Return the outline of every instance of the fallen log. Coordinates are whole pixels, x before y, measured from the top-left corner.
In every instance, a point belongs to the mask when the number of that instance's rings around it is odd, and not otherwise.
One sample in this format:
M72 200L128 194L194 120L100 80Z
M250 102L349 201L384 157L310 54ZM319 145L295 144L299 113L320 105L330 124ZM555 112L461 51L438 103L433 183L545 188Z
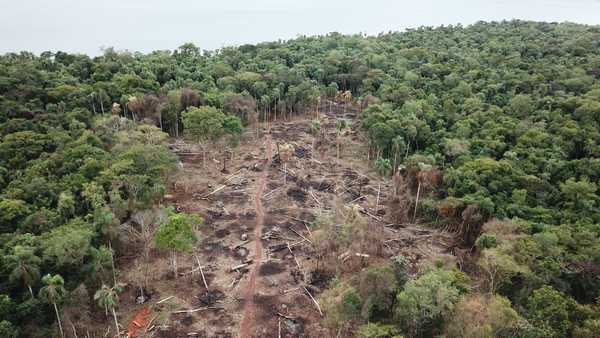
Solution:
M185 310L176 311L170 312L174 314L188 313L192 313L200 311L216 309L224 309L221 307L204 307L202 308L191 309Z
M252 260L249 260L245 262L236 266L231 267L230 271L232 272L234 271L238 271L239 273L239 270L250 265L252 262Z
M289 228L289 230L290 230L299 236L303 239L307 241L312 244L312 241L307 238L292 228Z
M170 296L168 297L167 297L157 302L156 304L160 304L164 302L173 298L174 298L174 296Z
M313 302L316 306L319 312L321 317L323 316L323 313L319 304L317 301L308 290L304 285L303 287L304 289Z
M194 254L195 257L199 267L203 282L207 292L208 293L210 292L203 271L200 261L197 255L198 254Z

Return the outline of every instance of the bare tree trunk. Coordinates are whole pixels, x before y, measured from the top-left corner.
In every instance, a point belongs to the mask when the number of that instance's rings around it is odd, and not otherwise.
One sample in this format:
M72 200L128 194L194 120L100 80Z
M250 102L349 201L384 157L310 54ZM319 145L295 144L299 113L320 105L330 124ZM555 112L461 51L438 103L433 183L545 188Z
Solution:
M339 134L339 130L336 136L336 156L339 161L340 158L340 149Z
M31 287L31 285L27 284L28 289L31 295L32 299L35 298L34 295L33 291Z
M116 333L116 337L119 338L120 336L120 331L117 317L116 312L114 307L111 308L115 324Z
M111 241L109 239L109 249L111 253L111 262L113 278L114 285L116 285L116 271L114 261L114 255L113 253Z
M416 215L418 206L420 191L421 186L421 182L419 180L418 186L416 198L415 205L414 213L413 218L413 223L416 219Z
M103 116L105 113L103 106L103 103L101 99L100 101L101 109Z
M56 315L59 327L60 334L62 338L64 338L64 334L60 317L59 313L58 308L55 302L53 302L53 306L55 310Z
M176 252L177 251L173 250L172 255L172 260L174 275L175 277L173 278L177 279L177 261Z

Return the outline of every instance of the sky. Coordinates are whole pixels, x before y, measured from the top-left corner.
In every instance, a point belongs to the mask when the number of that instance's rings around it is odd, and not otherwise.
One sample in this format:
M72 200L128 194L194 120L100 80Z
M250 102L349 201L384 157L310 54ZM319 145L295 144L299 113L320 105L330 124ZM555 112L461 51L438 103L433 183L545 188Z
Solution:
M461 23L466 26L480 20L493 21L508 19L519 19L554 22L566 21L589 24L600 24L600 0L356 0L220 0L216 1L192 0L0 0L0 54L25 50L38 54L44 51L63 51L99 55L104 47L113 47L118 50L149 52L155 50L174 49L186 42L192 42L202 49L212 50L227 46L294 38L300 35L317 35L332 32L377 34L381 32L396 31L423 26L435 26Z

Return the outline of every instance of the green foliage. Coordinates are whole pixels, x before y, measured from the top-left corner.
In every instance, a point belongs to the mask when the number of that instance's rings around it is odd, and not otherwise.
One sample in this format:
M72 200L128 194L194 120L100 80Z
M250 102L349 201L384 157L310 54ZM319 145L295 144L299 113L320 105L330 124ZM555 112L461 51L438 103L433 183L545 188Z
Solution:
M492 338L527 337L528 329L528 324L519 315L516 311L511 308L511 304L509 300L500 296L491 296L489 297L476 295L466 297L458 303L451 318L447 320L446 335L450 338Z
M122 292L122 291L125 286L126 285L122 283L118 283L113 286L109 287L103 284L101 288L94 294L94 298L100 307L109 309L113 309L117 307L119 300L118 293Z
M495 248L498 244L497 238L493 235L487 234L482 234L477 240L475 244L480 250L487 249Z
M41 259L36 255L34 247L28 246L17 245L12 248L12 253L5 256L4 258L6 267L11 271L9 277L10 282L18 284L21 283L29 289L33 298L33 293L31 289L40 278L40 271Z
M231 146L237 146L243 131L243 126L240 118L236 116L226 115L219 109L209 106L202 106L198 108L194 107L188 108L183 114L184 133L199 142L210 141L215 143L224 136L227 136L227 143Z
M191 251L192 245L196 240L196 236L193 230L194 226L202 224L202 219L196 215L179 213L181 214L171 214L166 222L161 224L156 234L155 240L157 248L186 252Z
M311 121L310 126L310 130L313 135L317 135L320 133L321 129L321 121L317 119L315 119Z
M363 303L361 313L363 319L370 321L384 319L391 315L394 302L395 292L397 288L396 275L395 277L394 270L390 264L368 268L360 272L356 286L357 290Z
M328 327L337 330L345 325L347 322L360 320L361 316L361 311L363 303L356 289L348 284L339 282L338 280L334 280L329 287L320 297L319 301L325 314L324 324Z
M238 144L242 123L275 113L288 116L309 110L317 100L356 97L369 105L360 114L360 128L367 138L370 154L383 176L402 163L409 173L420 163L434 165L443 173L443 184L421 198L422 216L435 223L461 224L475 232L488 218L513 219L522 229L517 233L489 231L477 242L482 254L476 265L488 280L493 271L495 289L509 297L527 318L533 291L546 284L562 291L565 298L590 305L600 292L597 265L600 260L599 208L600 154L600 63L597 46L597 27L567 23L504 21L432 28L428 27L370 37L337 34L225 48L220 51L201 53L198 47L188 43L171 52L131 53L108 49L99 57L62 53L9 53L0 57L0 250L2 257L0 288L13 295L27 294L23 276L9 278L20 264L38 266L39 274L61 272L72 286L92 275L92 258L107 239L119 241L117 228L133 213L150 207L164 195L166 174L174 168L175 159L162 144L167 132L177 136L181 130L195 140L216 142L224 138L230 147ZM329 252L351 248L364 253L372 242L366 222L341 217L342 232L327 232L318 247ZM561 335L569 322L567 334L584 336L595 330L594 318L579 320L570 316L565 320L530 320L541 330L528 336ZM36 300L26 297L15 301L29 319L11 326L27 327L36 316ZM423 337L437 319L416 331ZM1 335L12 336L12 329L3 322ZM316 124L310 130L316 136L323 134ZM399 271L393 264L397 283L402 284ZM469 215L470 206L478 206L477 215ZM435 208L438 197L446 199Z
M394 272L395 277L397 283L399 287L403 287L409 279L409 260L404 256L398 255L400 256L394 256L390 258L390 263Z
M184 132L198 141L210 141L215 142L223 135L223 125L225 118L225 116L222 111L216 108L208 106L198 107L192 107L183 113Z
M68 224L58 227L43 235L41 246L43 251L44 259L54 263L58 269L80 266L88 255L94 234L93 230L90 225L86 224L81 220L75 219Z
M418 278L407 283L402 291L397 294L396 316L401 328L406 332L413 336L420 334L432 334L439 331L443 325L444 318L453 312L456 304L467 290L466 277L461 272L455 271L434 270L424 274Z
M13 324L8 321L4 320L3 320L1 321L0 322L0 335L1 337L10 338L17 338L19 337L19 333L18 329L13 326Z
M382 176L389 176L392 170L392 165L390 160L388 159L380 158L376 160L375 165L377 169L377 172Z
M47 303L52 304L57 304L61 303L64 299L66 295L66 291L64 288L64 280L59 274L55 275L47 274L42 279L42 283L45 285L40 289L39 294L40 299Z
M369 323L360 327L359 327L356 333L357 337L364 338L402 338L399 331L395 326L391 325L387 325L375 323Z
M24 219L24 217L30 213L30 209L25 201L21 200L6 199L2 198L0 201L0 229L4 232L11 232L16 229L16 225L20 221Z
M565 337L569 335L573 327L572 319L576 316L575 310L576 306L576 302L562 293L549 286L545 286L534 291L528 302L528 316L534 325L543 331L544 337Z

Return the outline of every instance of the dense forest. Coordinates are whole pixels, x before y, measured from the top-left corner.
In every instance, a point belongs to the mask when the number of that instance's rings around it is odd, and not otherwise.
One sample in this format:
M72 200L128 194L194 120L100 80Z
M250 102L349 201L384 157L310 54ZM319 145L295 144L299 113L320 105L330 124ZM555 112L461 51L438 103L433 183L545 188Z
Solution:
M354 323L357 337L598 337L600 322L600 26L512 21L459 26L427 27L375 36L332 34L204 51L189 43L173 51L157 51L147 54L106 50L98 57L60 52L12 53L0 56L0 337L48 337L71 333L59 326L63 306L76 301L82 285L101 311L116 307L118 291L116 257L138 252L142 229L127 229L131 215L162 205L170 173L177 169L177 158L168 149L166 139L188 136L208 147L236 146L244 126L303 114L333 102L361 108L359 129L369 150L365 160L397 185L408 186L405 196L389 201L389 213L397 223L414 223L455 233L460 242L455 252L464 264L451 268L433 267L408 279L405 261L400 256L349 281L334 280L323 301L332 329L340 322ZM169 210L165 223L176 227L201 221Z

